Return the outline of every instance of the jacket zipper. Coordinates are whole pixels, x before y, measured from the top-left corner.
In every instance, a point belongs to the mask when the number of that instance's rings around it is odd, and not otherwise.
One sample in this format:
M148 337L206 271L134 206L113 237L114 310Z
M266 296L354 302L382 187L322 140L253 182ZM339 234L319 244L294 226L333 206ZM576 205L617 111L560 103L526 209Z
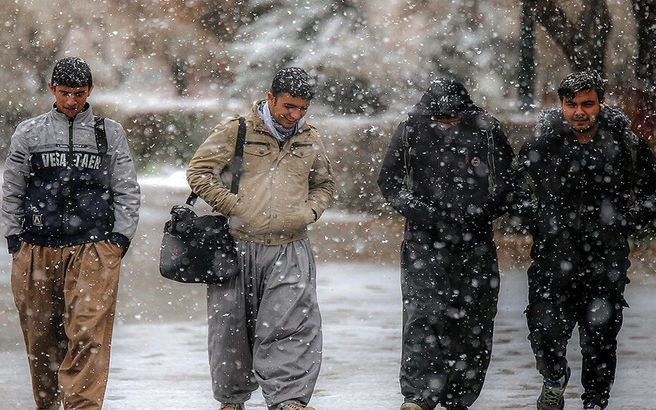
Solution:
M576 230L580 236L581 220L583 213L583 189L585 184L584 179L585 176L583 171L584 147L580 147L579 158L579 162L578 181L577 186L579 190L578 201L578 210Z
M74 118L68 118L69 124L69 153L66 164L67 168L67 181L63 181L66 183L65 188L68 192L68 194L65 199L64 208L64 212L62 218L62 230L66 229L68 223L68 219L70 204L70 191L72 170L73 150L73 134Z
M583 162L585 151L585 147L581 145L579 156L579 163L578 182L577 186L579 190L578 201L578 211L576 229L576 233L578 242L581 243L583 236L581 230L583 213L583 190L585 183L585 176ZM581 247L577 247L577 253L576 251L577 260L572 262L576 263L577 268L580 268L580 262L586 256L581 252Z
M73 150L73 132L74 118L68 118L69 124L69 153L71 157L69 160L72 160ZM70 162L67 162L67 166L70 166Z

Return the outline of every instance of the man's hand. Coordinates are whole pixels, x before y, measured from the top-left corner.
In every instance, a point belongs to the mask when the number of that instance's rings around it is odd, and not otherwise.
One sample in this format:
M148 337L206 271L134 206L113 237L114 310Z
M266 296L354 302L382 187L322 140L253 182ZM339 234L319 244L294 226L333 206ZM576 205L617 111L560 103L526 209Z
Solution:
M11 235L6 237L7 241L8 251L11 255L19 251L22 244L22 239L19 235L15 234L17 235Z

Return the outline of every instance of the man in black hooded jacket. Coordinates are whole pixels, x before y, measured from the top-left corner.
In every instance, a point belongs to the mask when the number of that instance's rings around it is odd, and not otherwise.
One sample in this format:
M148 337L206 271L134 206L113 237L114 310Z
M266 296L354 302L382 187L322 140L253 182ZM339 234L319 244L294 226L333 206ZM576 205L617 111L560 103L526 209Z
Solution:
M393 208L406 218L405 236L402 246L403 346L400 382L404 401L401 410L430 410L440 404L450 409L465 409L477 399L482 387L492 348L493 321L496 314L499 280L495 246L493 241L492 220L504 213L511 189L513 152L497 120L473 104L464 86L450 79L439 79L434 81L410 114L408 120L401 123L392 138L378 180L380 189Z
M537 404L539 410L559 410L564 408L563 394L570 375L566 357L566 346L574 327L578 323L583 360L582 377L584 409L602 409L606 407L616 368L616 338L622 324L622 311L627 305L623 296L629 262L627 236L632 230L651 222L656 214L656 159L647 144L630 132L628 119L621 112L604 105L604 82L596 72L573 72L561 82L558 92L561 103L561 108L543 112L540 116L535 135L526 142L519 154L520 163L525 172L534 200L524 203L521 208L533 235L532 264L528 270L529 304L526 311L531 345L537 360L537 368L544 378L543 388Z

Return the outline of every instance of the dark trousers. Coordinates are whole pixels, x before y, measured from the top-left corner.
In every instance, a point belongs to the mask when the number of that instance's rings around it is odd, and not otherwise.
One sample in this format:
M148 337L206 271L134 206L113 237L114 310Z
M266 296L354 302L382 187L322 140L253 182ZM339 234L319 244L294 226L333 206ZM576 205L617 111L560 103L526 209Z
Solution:
M615 263L605 269L596 266L580 269L574 269L567 272L556 271L537 260L528 270L529 292L529 304L526 311L531 345L536 358L537 369L543 377L555 380L561 377L567 369L566 347L575 325L579 325L580 344L583 358L582 369L583 401L594 401L603 407L607 405L611 386L614 380L616 365L617 336L623 322L623 309L626 305L623 296L628 260Z
M402 360L400 374L401 391L406 401L418 403L423 409L433 409L440 403L446 407L469 406L477 399L481 391L491 355L494 318L496 314L499 285L499 278L495 247L491 238L467 249L436 249L434 245L409 241L403 242L402 253L403 337Z

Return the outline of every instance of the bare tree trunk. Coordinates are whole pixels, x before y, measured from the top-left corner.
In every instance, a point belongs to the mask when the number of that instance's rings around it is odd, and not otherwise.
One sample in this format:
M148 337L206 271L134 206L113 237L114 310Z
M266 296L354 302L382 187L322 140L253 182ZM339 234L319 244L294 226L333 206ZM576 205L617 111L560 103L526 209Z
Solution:
M632 117L632 128L636 133L649 141L652 145L656 145L656 140L654 134L656 130L656 7L656 0L633 0L633 10L637 25L638 56L635 62L635 76L643 84L631 97L634 110Z
M635 74L638 79L644 82L649 91L654 92L656 87L656 72L655 68L656 62L656 0L633 0L633 10L637 25L638 56L635 65Z
M609 11L605 0L592 0L584 3L582 12L575 22L571 22L556 0L535 0L534 12L537 22L543 26L549 35L565 54L573 70L595 69L600 72L604 72L604 67L607 39L612 27Z
M229 0L217 1L203 0L197 2L197 8L200 13L200 21L203 27L209 31L222 41L231 41L234 37L237 31L243 23L243 11L248 7L248 1L244 0Z
M520 56L518 76L518 89L521 106L519 107L523 111L527 111L531 110L535 103L535 80L536 76L535 57L534 53L535 49L535 16L534 12L535 4L535 0L520 0Z

